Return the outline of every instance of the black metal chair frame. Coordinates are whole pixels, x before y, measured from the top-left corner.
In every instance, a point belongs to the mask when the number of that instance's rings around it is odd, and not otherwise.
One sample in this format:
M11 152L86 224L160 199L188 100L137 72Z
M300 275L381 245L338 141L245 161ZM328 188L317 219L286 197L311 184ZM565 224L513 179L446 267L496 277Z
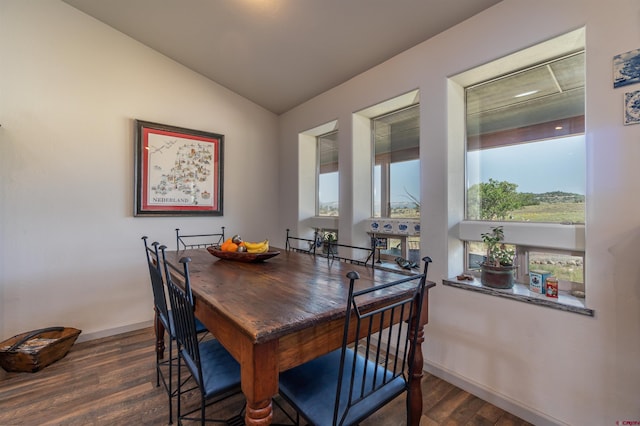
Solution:
M173 412L171 398L177 397L177 389L173 389L173 367L177 366L176 359L173 355L173 343L176 338L173 328L173 324L172 312L169 310L165 293L165 285L159 253L159 242L153 242L150 248L147 242L148 236L142 236L144 242L151 281L154 300L154 308L156 312L157 318L162 324L169 337L168 359L164 360L160 357L160 353L156 350L156 386L159 387L161 381L169 399L169 423L173 424ZM202 326L199 332L202 339L207 332ZM166 377L163 371L163 367L168 370ZM188 381L188 377L184 382Z
M215 422L227 424L244 424L242 414L244 410L244 404L238 414L230 419L205 419L206 408L240 392L240 374L238 369L238 383L236 387L224 391L214 397L207 403L205 395L203 372L201 367L200 346L202 342L197 337L195 323L196 324L194 299L191 289L188 265L191 259L186 256L180 259L184 269L182 272L166 261L165 252L166 246L159 246L162 253L170 302L172 307L178 352L178 378L177 401L178 423L182 425L182 420L192 421L199 420L203 426L207 422ZM184 393L196 388L200 389L201 405L186 413L181 413L181 395ZM183 392L181 382L181 367L187 367L190 373L190 377L194 379L197 386ZM174 283L170 269L180 276L184 283L184 290ZM200 418L187 417L200 410ZM188 357L189 361L182 365L181 361L182 357Z
M174 364L172 349L175 337L172 331L170 315L167 305L164 289L164 282L158 249L159 243L154 241L149 248L147 242L148 236L142 236L145 246L145 251L147 258L154 300L154 307L157 319L161 322L169 337L168 359L162 361L160 354L156 349L156 386L159 387L161 380L169 399L169 423L173 423L172 406L171 398L175 395L172 389L172 368ZM168 376L166 377L161 367L168 367Z
M327 242L328 248L326 256L330 259L334 259L349 263L367 266L371 260L371 266L373 269L375 262L375 249L371 247L365 247L350 245L332 241L333 242ZM366 252L367 256L364 260L347 257L339 255L338 250L336 250L340 247L349 249L353 249Z
M286 238L285 249L303 253L316 254L326 257L331 260L337 260L354 264L367 266L371 260L371 267L374 268L375 254L375 249L372 247L365 247L343 244L336 241L331 241L326 243L328 248L327 253L322 253L317 251L317 248L323 244L319 236L318 230L314 231L314 238L312 239L292 236L290 233L290 229L286 229ZM363 260L338 255L338 249L340 247L352 250L357 250L366 252L367 256ZM303 249L291 244L292 241L301 241L309 243L309 249Z
M285 249L288 250L305 253L314 254L316 253L317 242L318 240L318 234L316 230L314 233L314 238L312 239L292 236L290 233L290 229L286 229L286 236ZM307 250L295 246L291 244L292 239L294 241L300 241L307 242L309 246Z
M418 326L403 320L394 322L384 329L383 325L388 318L411 318L416 322L420 320L428 266L431 261L430 257L424 257L424 271L420 274L357 291L353 288L360 275L351 270L347 275L350 281L342 348L320 358L320 366L324 366L322 359L335 360L340 352L337 380L336 397L334 403L332 425L357 424L403 393L411 391L408 380L412 375L415 348L418 343L418 333L410 333L411 328ZM383 291L392 287L409 284L414 285L412 293L400 300L396 300L374 310L367 310L359 301L370 296L374 292ZM286 372L281 375L281 395L309 424L313 423L291 398L298 394L294 391L290 395L283 391L283 386L287 386ZM335 365L329 368L314 370L314 366L306 371L318 376L335 374ZM304 380L304 364L291 370L291 374L297 378L292 381ZM367 406L367 400L377 393L377 398L382 398L373 406ZM407 394L407 424L411 424L409 405L412 396ZM393 382L391 390L387 395L378 393ZM355 333L355 342L350 344L348 338ZM355 413L353 418L347 418L353 408ZM319 399L314 404L324 404ZM342 397L348 393L346 401ZM313 359L309 364L319 361ZM379 330L373 331L375 325ZM300 423L297 417L296 424Z
M197 248L205 248L211 246L220 246L225 239L225 227L222 225L220 233L198 234L180 234L180 228L175 228L176 234L176 249L181 250ZM191 238L195 239L198 238L198 242L193 243L189 243L184 240ZM211 236L211 240L206 242L202 242L202 240Z

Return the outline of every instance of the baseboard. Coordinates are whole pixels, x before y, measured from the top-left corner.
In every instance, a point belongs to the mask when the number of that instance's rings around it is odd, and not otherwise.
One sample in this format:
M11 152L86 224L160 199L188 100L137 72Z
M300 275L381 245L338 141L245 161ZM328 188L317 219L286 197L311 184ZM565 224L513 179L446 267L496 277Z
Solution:
M81 333L77 340L77 342L89 341L101 338L108 337L119 334L137 330L153 326L153 319L148 321L140 322L141 323L132 324L120 327L113 328L90 333Z
M425 371L460 388L469 393L533 424L537 426L548 426L569 425L553 418L530 407L523 406L522 404L503 395L490 390L478 383L475 383L446 369L425 361L424 366Z

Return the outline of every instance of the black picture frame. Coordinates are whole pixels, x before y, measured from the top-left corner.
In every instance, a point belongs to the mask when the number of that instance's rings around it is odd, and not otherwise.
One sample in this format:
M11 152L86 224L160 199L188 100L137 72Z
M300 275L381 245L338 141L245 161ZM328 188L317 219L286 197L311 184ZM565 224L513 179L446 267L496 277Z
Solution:
M224 135L216 133L190 129L135 119L135 138L134 175L135 185L134 216L223 216L224 139Z

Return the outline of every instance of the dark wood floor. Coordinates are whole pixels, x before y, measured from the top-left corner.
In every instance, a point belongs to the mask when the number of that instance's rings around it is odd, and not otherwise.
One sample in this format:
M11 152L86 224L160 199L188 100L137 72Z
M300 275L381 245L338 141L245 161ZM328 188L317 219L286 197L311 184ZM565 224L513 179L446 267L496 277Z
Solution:
M0 425L163 425L168 423L167 398L163 389L155 387L153 330L149 328L107 338L75 344L66 357L36 373L8 373L0 368ZM530 424L429 374L425 374L423 382L424 412L420 426L443 425L527 425ZM404 411L404 398L399 398L367 420L363 425L376 426L384 425L397 426L405 424ZM244 401L240 393L211 408L211 414L221 418L231 417L242 409ZM198 396L192 393L184 397L185 405L198 405ZM286 418L279 408L275 408L274 420L286 424Z

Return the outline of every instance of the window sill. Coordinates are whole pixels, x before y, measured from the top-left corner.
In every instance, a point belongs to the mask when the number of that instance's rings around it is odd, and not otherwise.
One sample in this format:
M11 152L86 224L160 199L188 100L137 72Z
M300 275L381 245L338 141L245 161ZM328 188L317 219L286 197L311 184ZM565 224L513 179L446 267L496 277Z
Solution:
M443 284L445 285L486 294L510 299L541 306L576 313L593 317L595 313L593 309L585 308L584 299L577 298L564 291L560 291L558 299L549 298L544 295L531 292L527 285L515 283L513 288L509 289L496 289L483 286L477 278L472 281L463 281L454 279L443 279Z

